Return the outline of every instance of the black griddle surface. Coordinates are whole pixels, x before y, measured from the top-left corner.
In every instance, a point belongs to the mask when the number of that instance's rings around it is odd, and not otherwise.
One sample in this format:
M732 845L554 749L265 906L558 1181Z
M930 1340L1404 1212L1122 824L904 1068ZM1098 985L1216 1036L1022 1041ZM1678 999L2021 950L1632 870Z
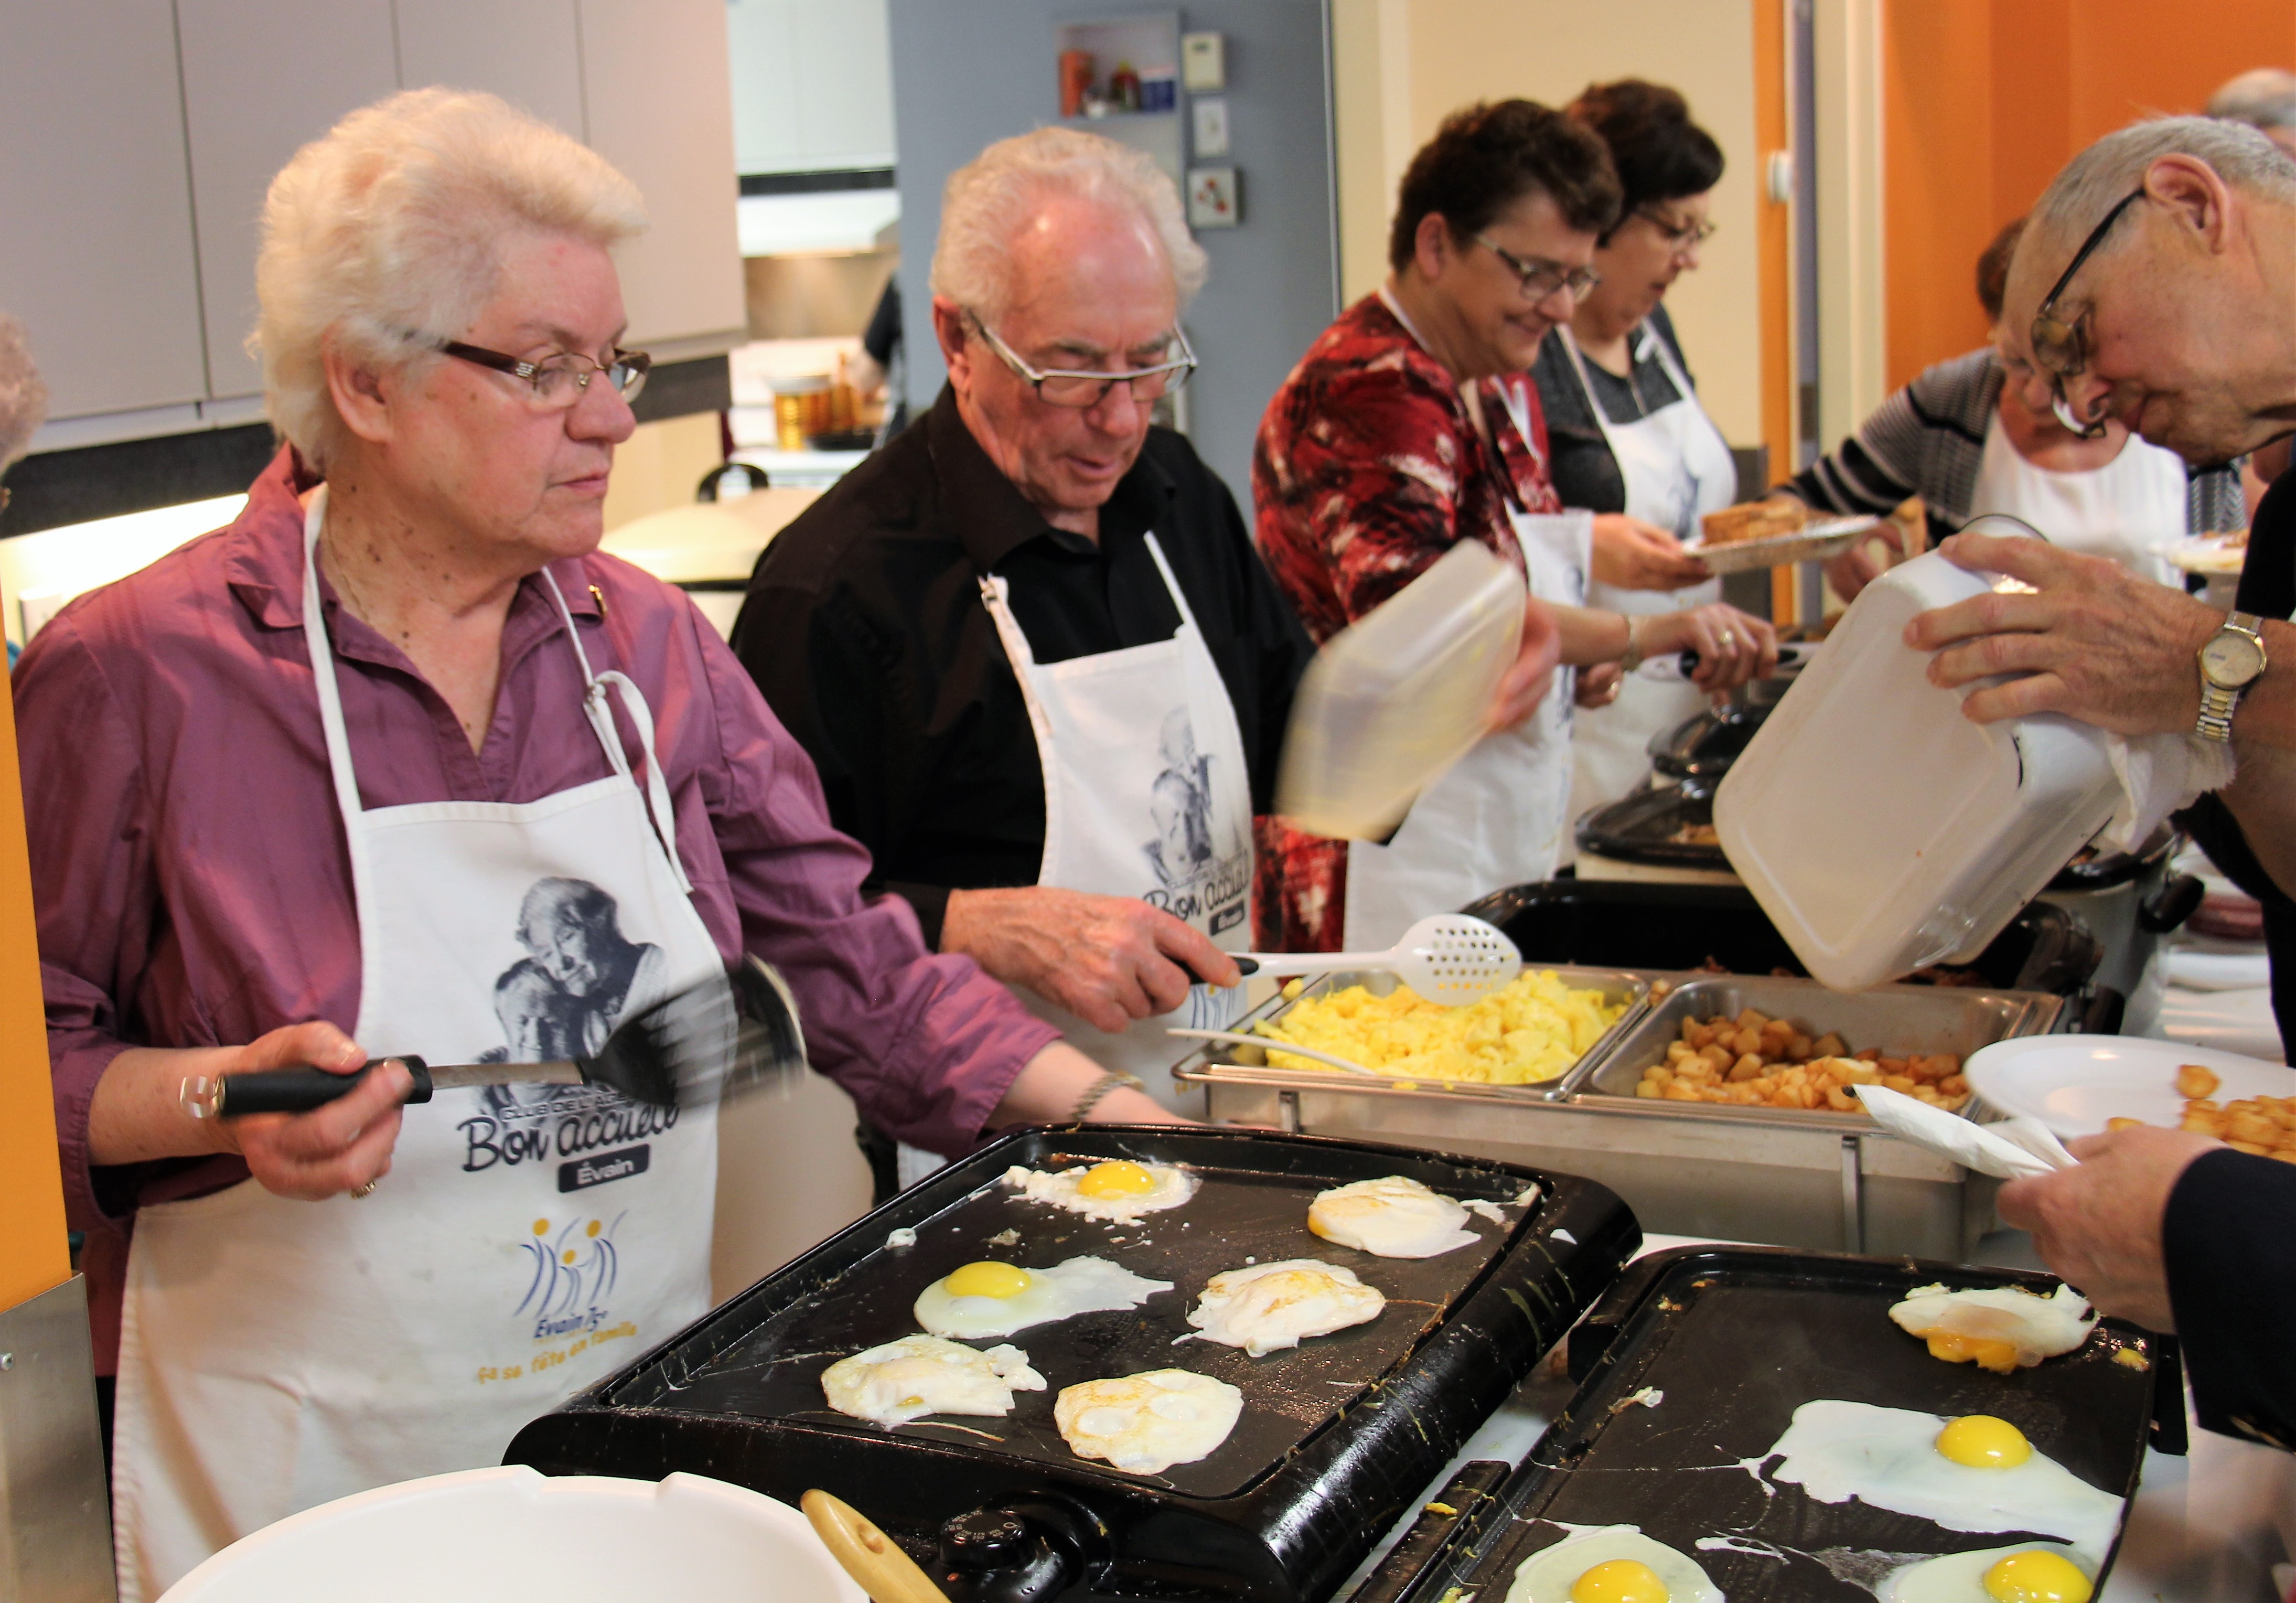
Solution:
M1515 1517L1423 1579L1409 1596L1431 1600L1446 1583L1477 1589L1497 1603L1523 1559L1568 1535L1562 1525L1630 1525L1693 1559L1727 1596L1872 1601L1871 1578L1913 1556L2011 1546L2025 1533L1961 1533L1854 1500L1826 1505L1790 1483L1766 1491L1740 1464L1762 1459L1805 1402L1836 1399L1948 1416L1989 1413L2014 1423L2043 1452L2092 1485L2133 1496L2152 1412L2154 1375L2113 1360L2125 1346L2152 1355L2152 1339L2133 1328L2105 1320L2077 1352L2007 1377L1935 1359L1887 1319L1887 1308L1915 1287L1940 1281L1951 1287L2018 1285L2046 1294L2057 1284L2047 1276L1889 1259L1696 1247L1655 1255L1635 1267L1574 1336L1574 1359L1611 1328L1616 1332L1581 1389L1520 1469L1505 1497ZM1665 1393L1658 1407L1612 1406L1647 1386ZM1698 1548L1699 1540L1717 1538L1769 1552Z
M996 1180L979 1187L915 1223L914 1245L873 1247L697 1364L650 1367L614 1391L613 1405L800 1422L816 1427L882 1434L882 1428L827 1409L819 1377L836 1360L919 1330L912 1306L925 1287L967 1262L991 1259L1034 1269L1090 1254L1175 1287L1130 1311L1089 1313L967 1344L1014 1344L1049 1383L1046 1391L1017 1393L1014 1410L1003 1418L937 1415L893 1428L895 1436L946 1443L1062 1467L1122 1472L1072 1455L1054 1423L1054 1400L1064 1385L1169 1367L1214 1376L1242 1392L1243 1413L1226 1442L1206 1459L1135 1480L1201 1498L1230 1498L1251 1484L1402 1364L1499 1254L1533 1207L1513 1206L1523 1180L1490 1166L1411 1154L1367 1171L1356 1162L1323 1173L1283 1172L1200 1161L1185 1164L1202 1183L1190 1202L1128 1224L1099 1221L1027 1198ZM1389 1298L1378 1319L1260 1357L1191 1336L1185 1317L1214 1272L1286 1259L1315 1259L1349 1269ZM1464 1202L1477 1197L1501 1205L1507 1225L1469 1214L1478 1242L1428 1260L1389 1259L1334 1245L1307 1229L1307 1208L1318 1191L1377 1172L1403 1172ZM1054 1144L1032 1166L1061 1171L1119 1155L1168 1162L1152 1138L1066 1152Z

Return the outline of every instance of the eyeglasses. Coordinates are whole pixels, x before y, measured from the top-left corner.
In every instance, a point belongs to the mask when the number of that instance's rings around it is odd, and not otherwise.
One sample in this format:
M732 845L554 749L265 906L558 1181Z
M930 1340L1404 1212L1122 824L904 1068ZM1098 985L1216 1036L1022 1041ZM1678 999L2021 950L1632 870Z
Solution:
M2064 390L2065 381L2085 372L2090 357L2089 324L2092 308L2086 308L2070 321L2054 316L2055 305L2079 270L2100 246L2120 216L2146 193L2141 185L2117 203L2092 230L2040 304L2030 325L2030 336L2037 364L2053 377L2053 409L2061 423L2085 440L2102 438L2106 428L2103 417L2086 423L2074 415Z
M1710 219L1696 219L1687 223L1677 223L1652 208L1641 206L1633 213L1653 226L1676 251L1679 251L1701 246L1717 232L1718 224Z
M1176 325L1168 339L1180 353L1174 359L1142 368L1114 372L1037 368L1017 354L975 313L966 314L984 340L1012 371L1029 383L1038 399L1050 405L1086 410L1100 404L1119 382L1125 384L1135 400L1152 401L1182 387L1199 363L1182 332Z
M596 375L605 374L611 387L626 400L634 399L643 388L652 359L644 351L615 349L605 365L576 352L560 352L533 362L459 341L447 341L435 344L439 352L524 381L531 386L536 403L541 409L560 410L573 407Z
M1563 290L1574 298L1580 297L1601 282L1601 275L1591 267L1570 267L1547 259L1519 257L1479 234L1472 239L1496 256L1517 277L1524 296L1535 304Z

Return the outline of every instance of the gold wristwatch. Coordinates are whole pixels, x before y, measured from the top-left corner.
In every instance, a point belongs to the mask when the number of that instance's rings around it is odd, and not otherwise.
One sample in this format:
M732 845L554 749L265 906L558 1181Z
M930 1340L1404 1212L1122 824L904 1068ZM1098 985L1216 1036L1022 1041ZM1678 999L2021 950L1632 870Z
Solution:
M2201 707L2194 731L2201 738L2219 743L2230 741L2232 719L2244 691L2267 670L2267 657L2258 615L2234 611L2198 651L2197 661L2201 680Z

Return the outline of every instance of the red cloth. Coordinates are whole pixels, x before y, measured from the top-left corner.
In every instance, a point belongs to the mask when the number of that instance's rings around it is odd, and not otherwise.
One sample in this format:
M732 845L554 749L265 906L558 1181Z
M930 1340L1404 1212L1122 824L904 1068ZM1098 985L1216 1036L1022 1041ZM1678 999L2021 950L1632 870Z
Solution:
M12 678L61 1153L71 1225L91 1232L86 1259L103 1373L113 1368L127 1235L137 1206L216 1189L246 1175L237 1159L216 1158L92 1169L86 1150L90 1099L105 1066L129 1044L185 1047L242 1043L287 1023L325 1018L349 1031L359 1007L359 947L354 900L303 631L301 476L283 450L234 523L64 609L32 641ZM866 851L829 826L815 769L717 635L681 593L619 560L595 554L552 564L594 670L621 669L647 699L697 910L728 961L748 949L780 967L799 999L813 1063L843 1085L877 1123L913 1144L952 1154L968 1147L1023 1065L1056 1035L963 957L929 955L906 902L862 898ZM498 708L483 751L473 754L453 711L395 646L324 596L362 799L369 809L450 799L524 803L611 773L582 708L581 675L548 592L531 577L515 596L504 627ZM634 728L621 728L633 769L643 763Z
M1537 514L1562 510L1548 473L1546 432L1536 389L1527 374L1477 382L1478 399L1490 438L1477 428L1461 387L1375 293L1352 306L1319 337L1272 400L1259 427L1253 464L1256 538L1269 570L1318 644L1396 593L1462 538L1479 538L1521 570L1524 560L1507 517L1509 508ZM1300 833L1277 818L1257 820L1256 942L1262 950L1340 950L1345 914L1346 843ZM1511 399L1529 427L1518 431L1506 404Z

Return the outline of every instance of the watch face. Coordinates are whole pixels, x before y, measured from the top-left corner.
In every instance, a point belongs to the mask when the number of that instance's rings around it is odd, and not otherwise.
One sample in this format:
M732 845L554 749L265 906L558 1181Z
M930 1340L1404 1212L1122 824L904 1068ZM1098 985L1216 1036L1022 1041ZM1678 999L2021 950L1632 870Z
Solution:
M2246 635L2227 629L2218 632L2205 644L2201 654L2202 669L2210 682L2223 688L2236 688L2246 685L2263 670L2263 655L2256 642Z

